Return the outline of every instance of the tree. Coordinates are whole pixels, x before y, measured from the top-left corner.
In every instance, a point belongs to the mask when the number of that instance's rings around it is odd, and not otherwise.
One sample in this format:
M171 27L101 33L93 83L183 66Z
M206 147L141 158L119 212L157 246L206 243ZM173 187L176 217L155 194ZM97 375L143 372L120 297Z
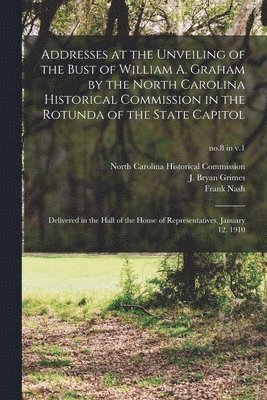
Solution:
M192 251L188 251L183 253L183 265L182 278L184 287L184 291L183 298L186 300L194 300L195 296L195 292L196 286L195 288L196 280L196 254Z
M118 35L125 36L129 35L129 21L128 8L125 2L125 0L111 0L111 5L108 14L106 33L107 36L111 36L114 33L115 23L117 20L117 31Z
M249 33L252 28L255 18L256 9L260 7L260 1L256 1L246 0L237 8L233 22L233 26L231 28L229 32L232 35L244 35L247 33Z
M112 0L109 8L107 0L43 0L39 1L23 0L23 30L25 34L34 33L46 34L49 30L52 34L67 35L83 35L90 34L94 35L115 32L112 28L116 20L120 23L120 28L125 35L128 31L131 35L167 33L183 35L236 34L245 34L249 18L253 16L252 33L261 34L263 31L260 24L266 25L266 0L254 0L250 1L232 0L215 1L201 0L182 0L176 1L156 0L135 0L137 1ZM124 24L128 19L128 25Z
M267 1L265 0L262 1L261 12L261 19L263 26L267 26Z

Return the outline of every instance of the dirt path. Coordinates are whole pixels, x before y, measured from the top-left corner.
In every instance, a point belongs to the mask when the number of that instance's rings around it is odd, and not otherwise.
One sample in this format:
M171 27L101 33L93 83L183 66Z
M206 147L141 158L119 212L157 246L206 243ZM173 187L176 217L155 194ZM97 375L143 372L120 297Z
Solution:
M220 367L208 356L204 355L197 359L196 363L184 363L183 355L174 363L170 363L170 355L166 349L172 345L172 339L157 335L146 329L134 327L124 322L119 317L112 317L105 319L97 319L82 325L72 324L44 316L25 318L24 327L24 400L33 399L39 400L48 399L69 400L73 399L104 400L146 400L167 399L178 400L231 399L236 398L240 385L240 377L255 374L260 367L257 360L247 358L235 360L226 360ZM254 388L254 397L240 397L240 399L263 399L264 385L261 380Z

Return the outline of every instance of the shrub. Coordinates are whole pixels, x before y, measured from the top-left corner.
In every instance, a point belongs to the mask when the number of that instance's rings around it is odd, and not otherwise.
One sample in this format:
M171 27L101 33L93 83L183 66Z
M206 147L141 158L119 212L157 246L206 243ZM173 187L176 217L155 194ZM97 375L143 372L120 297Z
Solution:
M132 267L130 264L128 259L125 259L125 261L121 271L120 278L120 292L111 302L108 307L108 310L114 310L119 309L123 307L123 305L139 304L141 299L140 291L141 291L140 285L137 280L137 276L134 272Z
M226 307L231 299L236 298L252 301L260 301L263 296L262 284L265 273L264 255L257 253L194 253L194 293L192 293L192 300L196 305L201 307L206 306L217 308ZM186 291L186 286L187 282L184 278L184 266L180 256L174 255L167 255L162 261L160 267L158 277L149 281L150 289L150 305L173 305L185 300L184 294ZM155 289L151 291L151 286Z
M265 274L264 267L264 256L258 253L229 253L226 258L227 258L227 271L229 275L230 283L230 288L235 297L240 298L247 300L257 301L261 300L263 293L261 289L261 285Z

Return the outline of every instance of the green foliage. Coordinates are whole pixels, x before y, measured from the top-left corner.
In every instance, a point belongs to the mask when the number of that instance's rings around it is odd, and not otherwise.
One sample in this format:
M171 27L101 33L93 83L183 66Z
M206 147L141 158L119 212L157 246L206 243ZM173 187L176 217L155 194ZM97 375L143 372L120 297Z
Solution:
M107 310L114 310L122 308L124 304L125 305L139 304L141 300L141 296L140 292L141 290L141 286L137 280L137 276L134 272L133 268L127 259L126 258L124 264L121 270L120 279L120 289L121 289L120 293L116 296L114 298L110 303Z
M161 319L152 316L146 315L136 310L131 310L131 313L123 314L125 313L120 313L121 318L127 323L133 324L139 328L148 328L152 331L157 334L162 335L169 337L184 338L189 336L192 332L192 323L190 315L185 311L181 315L171 319Z
M121 271L120 280L120 286L122 290L122 294L127 298L131 299L135 298L140 289L140 285L137 282L137 275L135 274L133 269L128 259L125 259L125 262Z
M116 375L112 373L108 373L103 376L103 383L108 387L110 387L117 386L119 383L118 379Z
M255 391L253 388L247 388L243 393L234 398L234 400L256 400L256 396Z
M33 346L31 350L32 352L42 356L47 355L54 357L59 357L68 355L67 354L67 352L59 346L55 346L39 345L35 345L37 346Z
M60 7L57 13L53 23L52 27L57 35L63 35L70 34L73 29L75 25L75 15L77 11L77 5L75 8L75 3L72 1L68 1L61 7Z
M58 356L56 357L65 356L67 354L66 351L61 348L62 347L56 346L52 346L49 350L50 355L53 356Z
M192 278L194 281L194 293L192 293L193 302L198 306L208 306L214 308L222 308L227 307L234 298L245 300L246 309L252 301L252 307L255 307L255 302L260 302L264 296L264 289L262 284L266 275L264 255L257 253L198 253L194 255L194 275ZM158 275L159 276L149 281L150 289L150 304L158 306L167 305L174 305L183 300L187 282L185 278L185 268L180 256L168 255L161 262Z
M227 253L228 272L230 277L230 288L235 297L244 299L257 301L261 299L262 294L260 289L264 276L264 256L258 253Z
M84 297L78 302L78 306L83 306L87 303L87 299Z
M205 34L203 35L216 34L225 34L233 24L238 7L243 3L239 0L231 1L232 0L217 1L189 0L166 2L166 0L151 0L144 2L141 0L128 0L127 3L129 11L129 22L131 34L135 31L136 26L141 10L142 16L140 23L139 34L172 33ZM79 2L72 0L62 2L56 13L50 28L54 34L63 35L69 35L73 34L82 35L103 35L106 27L107 13L109 2L102 0L90 1L92 0L79 0ZM37 9L33 7L31 11L27 16L24 27L25 32L29 31L29 22L33 21L35 30L40 29L40 14ZM257 19L255 24L260 33L265 31Z
M82 400L83 399L80 395L73 391L69 391L65 393L63 399L66 400L71 400L78 399Z
M191 324L191 319L189 315L185 314L181 316L172 321L164 320L157 326L156 331L160 333L166 334L167 336L174 337L185 337L189 335L192 331Z
M196 373L192 375L191 379L193 382L197 382L201 381L205 378L203 374L203 373L200 372L196 372Z
M192 337L187 339L183 345L179 345L175 347L167 347L163 350L163 354L167 357L168 363L178 365L182 368L186 368L191 365L200 365L203 363L203 359L208 357L212 357L213 349L211 345L207 343L203 343L201 344L197 343L195 339ZM201 380L202 378L195 377L196 380Z
M59 384L63 383L66 377L60 373L55 373L57 372L49 373L35 372L33 373L28 375L29 378L33 383L48 382L55 384Z
M151 376L144 378L139 381L139 386L145 387L149 387L158 386L162 384L163 384L165 379L163 377L155 376Z
M99 303L104 299L112 296L117 293L121 274L121 270L125 262L125 255L76 255L66 254L62 255L56 254L43 254L39 256L24 256L22 261L23 275L23 294L24 298L42 298L53 295L67 298L78 302L85 298L87 301L87 305L95 301ZM159 260L158 256L131 255L127 257L136 274L139 282L153 277L156 273ZM62 279L62 275L68 277L68 279Z
M265 263L264 256L259 253L194 253L194 293L192 293L192 299L195 305L202 307L227 308L235 298L246 301L242 306L246 309L255 308L255 302L260 302L264 296L264 292L262 284L265 276ZM140 284L137 283L137 278L127 259L121 272L120 284L121 290L120 294L115 297L109 306L109 310L120 309L123 305L140 304L145 304L151 306L174 306L185 299L184 295L187 288L187 281L185 278L185 269L181 254L175 255L171 254L164 257L160 262L158 276L148 281L145 289L141 295ZM171 326L169 331L172 331L173 336L186 335L190 329L188 325L181 326L181 321L178 321L178 326Z
M184 357L183 353L182 355L180 349L176 350L178 349L174 347L168 347L163 350L163 354L165 355L167 359L170 364L177 365L182 368L186 368L191 365L195 364L196 360L195 357L190 356Z
M209 356L212 354L212 350L209 344L198 344L193 341L189 341L184 347L184 350L190 354L194 356Z
M125 256L104 255L92 256L79 255L79 256L49 254L40 256L27 256L23 257L23 299L22 303L23 315L28 316L44 315L56 317L64 321L80 322L91 319L100 310L105 309L111 300L118 291L118 285L122 278L122 268L125 264ZM132 277L138 279L135 287L142 286L146 279L155 275L159 258L155 256L147 256L129 255L129 262L134 273ZM126 287L124 293L131 294L131 290L126 280ZM62 279L62 276L67 276L69 279Z
M140 355L134 355L132 358L132 363L135 365L140 365L143 359L144 358Z
M202 306L209 306L215 308L221 308L227 305L228 300L231 296L228 289L228 277L225 271L224 254L220 253L203 253L196 256L196 267L197 271L196 282L196 296L195 301L197 305Z
M170 305L175 304L180 297L182 286L181 276L182 266L180 262L180 258L172 255L168 256L161 260L159 269L158 273L158 277L154 278L149 281L150 289L150 293L152 294L151 303L153 305Z
M23 314L26 316L34 316L39 315L46 316L55 316L62 321L73 321L77 322L82 321L86 318L86 319L90 319L99 306L101 305L105 306L106 302L95 304L89 299L85 305L79 305L79 301L75 300L78 295L73 295L73 299L70 294L66 295L63 295L56 297L52 295L50 296L45 296L38 298L34 296L24 298L22 304Z
M256 327L256 329L260 332L267 333L267 311L266 308L262 314L262 317L260 322Z
M188 21L194 21L189 29L189 33L194 34L198 34L208 35L213 33L218 35L225 34L228 28L232 25L236 7L231 6L231 0L222 1L218 2L202 1L193 0L193 7L192 4L192 0L183 0L184 12L184 19Z
M40 364L42 367L53 368L59 368L71 366L71 364L72 364L70 360L66 358L62 358L62 359L57 358L49 359L45 358L41 360L40 359Z

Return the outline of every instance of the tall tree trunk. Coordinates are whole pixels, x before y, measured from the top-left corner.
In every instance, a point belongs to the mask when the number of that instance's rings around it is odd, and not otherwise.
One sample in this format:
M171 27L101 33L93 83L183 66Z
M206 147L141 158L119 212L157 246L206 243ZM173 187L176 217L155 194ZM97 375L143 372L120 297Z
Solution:
M263 26L267 26L267 0L263 0L262 2L261 9L261 19Z
M128 8L126 4L125 0L111 0L111 4L108 15L107 26L106 31L106 35L109 36L113 35L115 30L115 23L117 20L117 34L121 36L127 36L129 33L129 21Z
M231 28L228 33L228 34L233 35L244 35L246 34L248 30L248 26L250 23L254 15L255 10L260 8L261 2L260 0L244 0L237 10L235 16L232 27Z
M170 17L168 20L168 33L173 33L178 35L182 35L183 31L183 0L168 0L166 7L167 7L168 13Z
M183 272L184 296L184 300L189 301L194 300L195 296L195 291L196 271L195 258L196 254L193 252L188 251L183 253L183 259L184 263Z

